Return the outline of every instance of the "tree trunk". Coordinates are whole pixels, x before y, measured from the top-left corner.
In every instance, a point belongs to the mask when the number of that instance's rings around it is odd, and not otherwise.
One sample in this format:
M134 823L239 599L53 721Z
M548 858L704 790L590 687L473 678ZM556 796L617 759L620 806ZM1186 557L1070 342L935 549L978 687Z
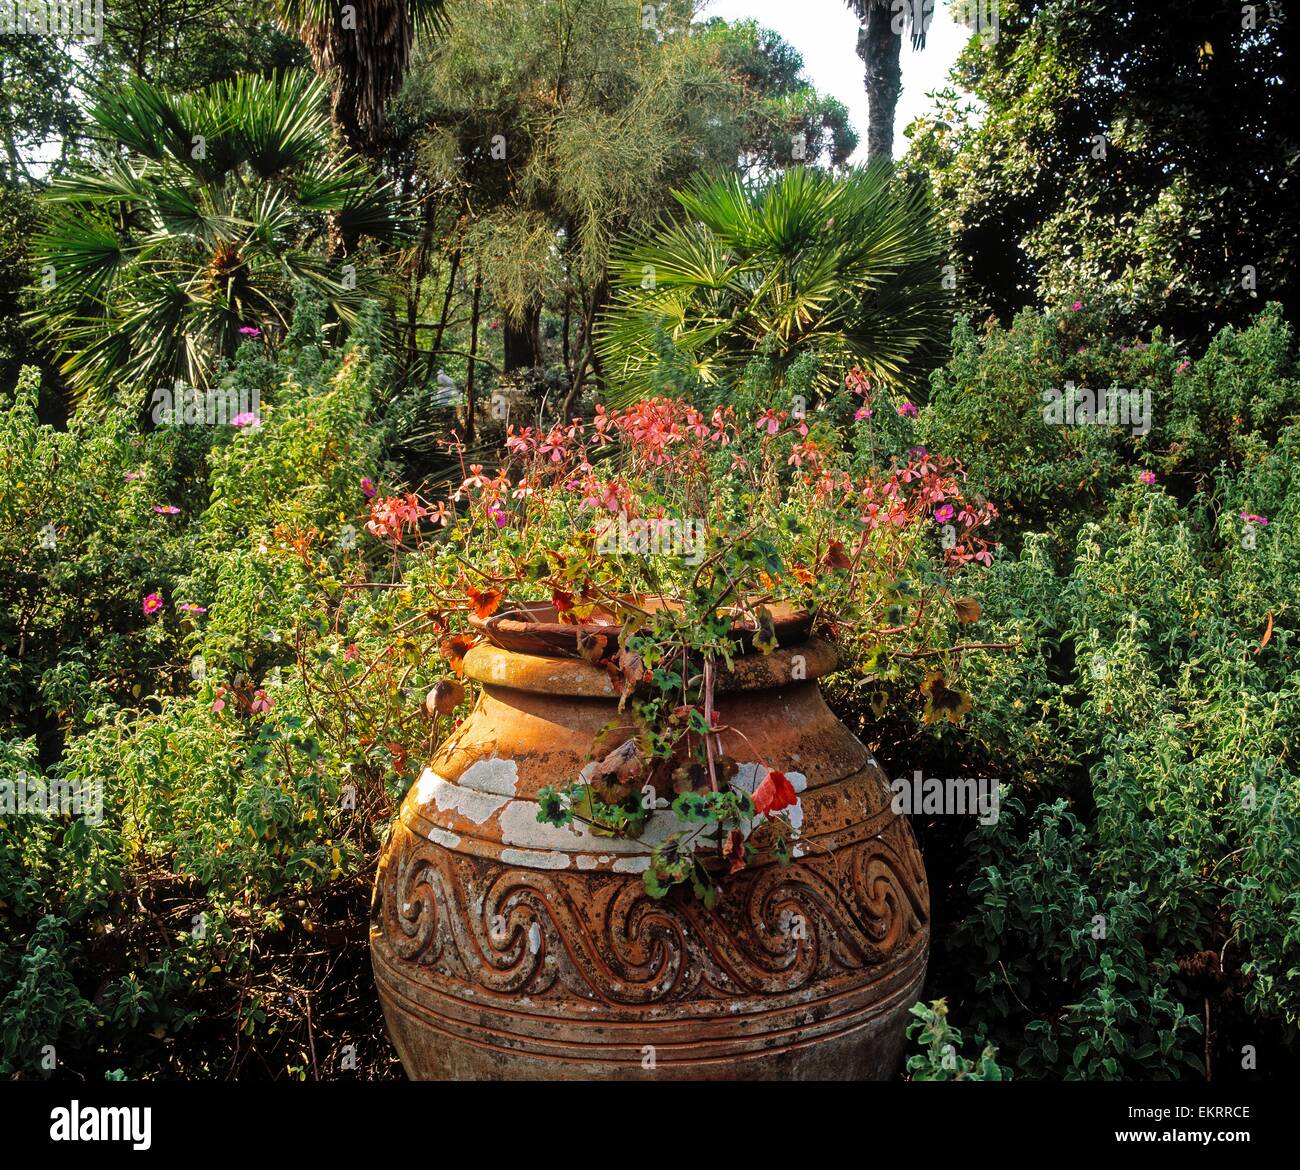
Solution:
M515 323L507 319L503 321L503 369L507 374L520 369L532 369L543 365L540 341L540 318L541 304L527 306L521 322Z
M592 293L588 310L580 323L579 332L574 350L575 363L570 373L570 385L559 409L559 420L562 424L570 420L581 394L585 381L586 371L594 356L594 332L596 319L608 293L607 280L602 280Z
M433 377L447 324L458 271L462 257L462 250L458 246L452 255L450 272L448 282L433 344L429 354L426 381Z
M877 2L869 5L859 30L857 52L865 67L865 87L868 99L867 159L869 164L881 159L892 160L895 114L901 90L901 49L903 34L893 28L896 17L890 4Z
M475 424L475 384L477 361L478 338L482 284L481 270L476 270L471 309L471 332L470 347L467 365L466 390L466 444L472 446L474 440Z

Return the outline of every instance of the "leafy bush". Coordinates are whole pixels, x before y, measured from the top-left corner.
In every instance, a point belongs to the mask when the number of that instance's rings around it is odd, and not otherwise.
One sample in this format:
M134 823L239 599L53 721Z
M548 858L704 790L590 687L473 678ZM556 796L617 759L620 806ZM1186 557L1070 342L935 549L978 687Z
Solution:
M6 486L0 498L0 541L18 568L0 587L5 712L0 749L8 791L61 784L103 804L89 813L0 812L0 988L7 1024L0 1036L0 1069L28 1077L65 1068L148 1075L175 1032L190 1032L188 1068L203 1073L213 1018L246 1035L276 1029L267 989L277 982L258 955L276 934L317 930L319 900L364 885L377 824L391 812L391 793L404 785L393 752L366 730L414 701L383 669L356 692L371 714L319 716L320 686L344 687L361 662L338 671L317 642L311 661L294 633L357 571L363 552L343 536L364 502L362 479L377 472L379 436L369 422L373 398L389 377L372 313L340 355L322 350L317 306L305 301L284 353L270 354L260 341L246 344L224 376L263 395L259 422L245 427L166 425L142 432L121 408L62 433L35 421L33 378L26 374L0 420ZM308 620L322 638L338 635Z
M1300 678L1294 667L1300 588L1294 366L1289 331L1272 309L1247 330L1219 334L1200 361L1179 360L1155 342L1137 358L1110 343L1106 367L1133 385L1144 370L1162 388L1164 411L1149 438L1043 425L1033 409L1035 358L1054 376L1083 373L1087 362L1057 345L1062 323L1028 313L980 342L963 327L952 363L918 422L927 435L966 444L972 478L1022 526L1017 555L999 559L981 579L979 639L1011 646L1010 653L969 653L955 673L974 701L961 727L917 728L901 749L963 764L1002 781L1001 817L958 840L943 826L921 824L931 867L950 865L961 894L950 933L937 931L933 986L953 999L980 1043L992 1043L1021 1074L1034 1077L1167 1078L1261 1070L1276 1076L1300 1020L1300 778L1295 746L1300 725ZM1016 507L1016 482L1024 482L1029 505ZM1137 471L1154 465L1162 471L1143 483ZM986 439L976 420L1002 428ZM1031 455L1018 473L1017 451Z

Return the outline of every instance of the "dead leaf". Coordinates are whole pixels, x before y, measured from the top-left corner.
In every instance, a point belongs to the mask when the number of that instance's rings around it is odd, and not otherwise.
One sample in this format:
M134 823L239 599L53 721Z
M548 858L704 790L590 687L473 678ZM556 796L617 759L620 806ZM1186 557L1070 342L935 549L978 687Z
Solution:
M606 634L583 628L578 630L577 639L577 647L582 658L594 665L598 665L605 656L609 640Z
M640 656L621 647L616 657L605 664L612 683L619 693L619 711L623 710L627 699L642 682L646 681L647 674Z
M753 646L764 654L772 653L777 647L774 618L768 608L760 606L756 611L755 616L757 626L753 639Z
M1274 626L1272 611L1268 611L1266 628L1261 641L1254 654L1258 654L1267 645L1271 638Z
M450 680L444 680L437 683L426 697L425 705L426 711L431 716L451 714L464 699L466 690L461 684Z
M744 838L739 829L732 829L728 834L723 846L723 857L729 861L729 873L734 874L746 867L746 852Z
M852 562L844 551L843 544L838 541L832 541L829 546L824 558L824 562L830 569L847 570L852 567Z

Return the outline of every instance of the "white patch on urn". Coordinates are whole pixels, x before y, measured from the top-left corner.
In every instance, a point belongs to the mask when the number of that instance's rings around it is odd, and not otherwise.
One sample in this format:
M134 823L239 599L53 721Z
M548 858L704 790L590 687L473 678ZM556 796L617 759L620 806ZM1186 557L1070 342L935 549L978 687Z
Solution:
M421 806L433 803L439 812L452 812L477 824L482 824L509 802L517 783L517 767L514 761L495 758L476 762L462 774L460 783L452 783L426 767L417 782L416 797Z
M497 820L503 844L558 851L566 855L579 854L578 866L584 869L582 855L598 849L610 854L648 854L650 847L663 841L674 832L688 831L699 827L697 822L684 822L668 811L658 812L648 818L641 836L635 840L600 836L591 832L588 826L576 823L563 827L537 821L538 803L522 799L509 802Z
M446 848L454 850L458 848L461 842L461 836L447 831L437 826L429 826L426 835L429 840Z
M426 767L421 774L416 784L416 800L421 805L429 803L433 798L433 785L436 777L430 768Z
M501 860L507 864L529 868L552 869L565 869L571 864L571 856L564 852L553 850L544 851L539 850L503 848L500 855Z
M529 948L530 954L537 954L541 947L542 941L542 933L540 925L535 921L530 925L528 933Z
M629 873L642 873L648 868L650 858L644 854L640 856L631 856L619 858L614 861L612 868L614 872Z
M493 756L475 762L461 774L457 782L460 786L505 797L516 796L518 783L518 768L515 760Z
M577 867L581 870L596 870L610 865L611 859L610 855L596 855L588 853L578 853L577 858Z

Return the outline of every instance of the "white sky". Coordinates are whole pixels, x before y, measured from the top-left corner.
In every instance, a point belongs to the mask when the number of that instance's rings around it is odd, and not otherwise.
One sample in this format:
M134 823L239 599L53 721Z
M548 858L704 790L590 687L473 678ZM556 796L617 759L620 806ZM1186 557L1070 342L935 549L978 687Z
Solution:
M862 63L855 52L858 23L844 0L698 0L697 19L718 16L728 20L752 18L781 35L803 55L805 72L819 91L843 101L861 141L852 162L865 162L867 110ZM902 132L910 121L929 107L924 94L944 87L948 72L972 33L953 21L943 0L937 0L924 51L913 52L909 39L904 40L901 59L903 88L896 113L894 155L899 158L908 146Z

